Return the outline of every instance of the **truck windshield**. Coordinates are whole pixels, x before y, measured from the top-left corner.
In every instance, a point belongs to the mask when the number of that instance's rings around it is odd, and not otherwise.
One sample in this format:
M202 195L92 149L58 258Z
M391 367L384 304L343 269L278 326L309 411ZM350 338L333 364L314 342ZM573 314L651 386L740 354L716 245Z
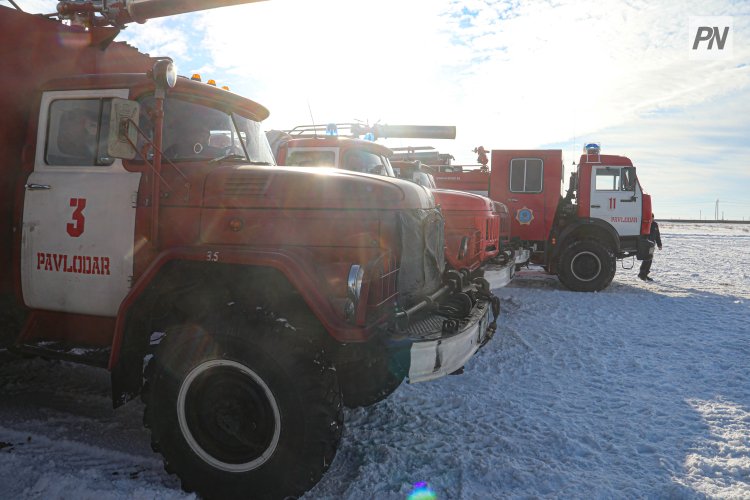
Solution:
M185 161L210 160L227 157L234 157L251 163L273 165L274 161L270 146L259 122L235 113L229 113L201 104L173 97L166 97L164 104L163 152L166 158L172 161ZM149 110L154 108L154 98L149 96L140 100L143 111L140 115L140 128L149 135L153 133ZM139 151L146 141L139 137Z
M321 166L328 167L335 167L335 151L301 150L290 150L286 160L286 165L303 166L313 166L317 167Z
M344 152L342 166L344 169L384 176L395 177L389 160L383 156L369 151L358 149L350 149Z

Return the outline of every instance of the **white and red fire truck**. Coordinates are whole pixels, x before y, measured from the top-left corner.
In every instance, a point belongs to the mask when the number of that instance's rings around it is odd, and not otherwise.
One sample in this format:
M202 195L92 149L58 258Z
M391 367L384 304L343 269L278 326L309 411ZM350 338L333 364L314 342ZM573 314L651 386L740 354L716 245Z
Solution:
M491 150L491 164L483 147L477 148L479 166L469 167L452 164L450 155L439 154L430 148L414 148L396 153L399 158L417 158L430 165L436 184L447 189L464 190L485 195L508 206L511 214L511 243L533 250L531 261L542 265L546 271L557 276L566 287L575 291L599 291L609 286L616 273L616 260L632 256L640 260L653 255L654 243L648 240L652 215L651 197L644 192L636 175L636 168L628 157L602 154L598 144L590 143L585 146L576 170L571 174L568 192L562 197L564 167L562 150Z

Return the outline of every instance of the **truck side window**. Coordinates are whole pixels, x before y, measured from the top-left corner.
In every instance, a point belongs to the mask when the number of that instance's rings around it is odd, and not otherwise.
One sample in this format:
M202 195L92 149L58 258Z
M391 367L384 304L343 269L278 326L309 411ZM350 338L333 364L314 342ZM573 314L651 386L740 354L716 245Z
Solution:
M109 99L59 99L51 103L49 108L47 133L45 149L45 162L50 165L65 166L104 166L111 165L115 159L107 155L107 139L109 124Z
M510 192L533 193L537 193L542 192L543 186L543 160L535 158L520 158L511 160L510 169Z
M605 167L607 168L596 168L596 190L598 191L602 190L607 191L620 191L620 178L621 172L620 168Z
M635 167L626 167L622 169L622 184L621 191L635 191L636 182Z

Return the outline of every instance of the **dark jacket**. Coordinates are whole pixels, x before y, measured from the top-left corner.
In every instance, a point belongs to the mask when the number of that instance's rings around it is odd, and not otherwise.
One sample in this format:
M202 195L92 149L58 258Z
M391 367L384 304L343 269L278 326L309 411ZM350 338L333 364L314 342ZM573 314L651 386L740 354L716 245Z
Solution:
M651 224L650 231L648 239L656 243L657 247L661 248L662 244L659 227L656 221L654 219Z

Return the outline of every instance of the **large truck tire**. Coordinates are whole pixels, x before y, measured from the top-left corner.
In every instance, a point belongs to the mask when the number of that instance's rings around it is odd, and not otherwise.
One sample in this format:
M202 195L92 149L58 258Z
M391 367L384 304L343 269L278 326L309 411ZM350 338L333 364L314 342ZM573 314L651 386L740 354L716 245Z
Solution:
M616 269L616 260L613 252L604 244L597 240L586 239L572 242L561 254L557 272L560 280L567 288L573 291L589 292L600 291L606 288L613 280Z
M144 400L146 404L144 424L151 429L152 447L163 454L166 471L178 474L186 491L199 493L203 498L283 498L300 496L318 482L333 460L343 429L342 399L336 372L314 343L301 340L297 332L268 325L249 325L243 320L220 320L204 326L188 325L168 331L148 369Z
M351 344L340 349L335 361L336 370L339 377L343 398L344 405L348 408L368 407L386 398L398 388L408 372L409 357L407 351L396 354L392 353L382 344L378 342L371 344Z

